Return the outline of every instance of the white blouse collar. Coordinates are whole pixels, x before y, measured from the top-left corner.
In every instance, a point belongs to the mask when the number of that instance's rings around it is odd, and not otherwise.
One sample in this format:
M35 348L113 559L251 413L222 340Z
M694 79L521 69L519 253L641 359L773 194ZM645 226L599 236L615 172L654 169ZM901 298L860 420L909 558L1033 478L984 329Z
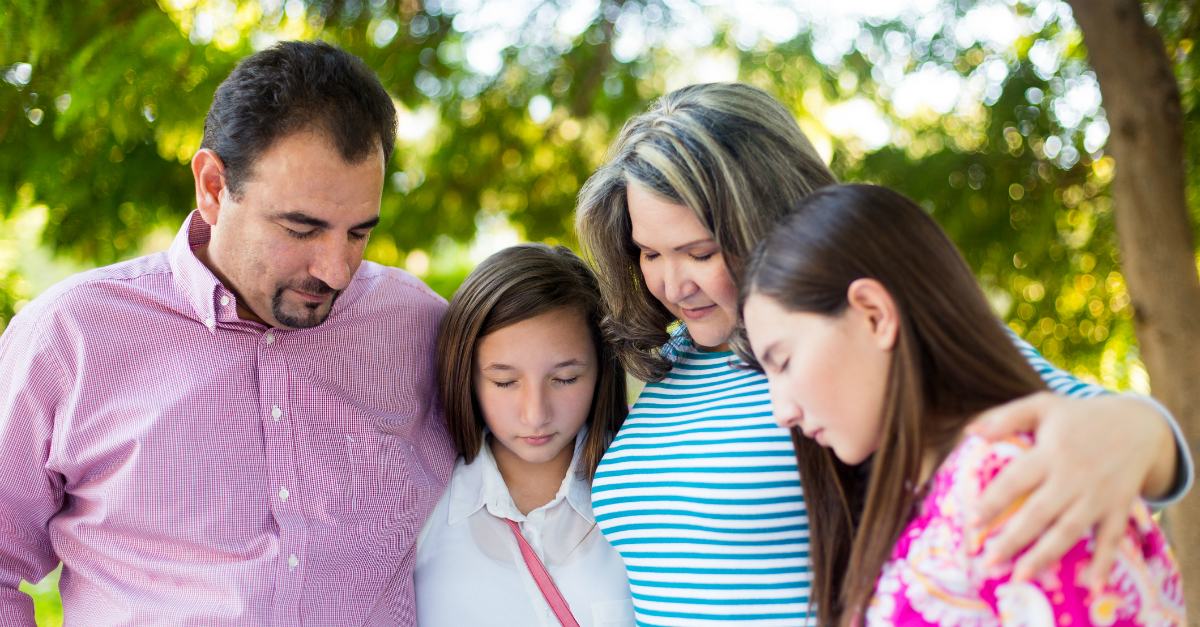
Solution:
M492 515L520 522L529 519L518 510L500 473L487 441L489 433L485 428L484 444L475 460L453 473L449 486L448 523L452 525L470 516L485 506ZM548 503L529 513L531 517L535 512L555 507L564 497L578 514L590 523L595 523L591 502L591 490L586 480L577 477L577 469L587 431L585 426L576 437L573 458L561 485L554 498Z

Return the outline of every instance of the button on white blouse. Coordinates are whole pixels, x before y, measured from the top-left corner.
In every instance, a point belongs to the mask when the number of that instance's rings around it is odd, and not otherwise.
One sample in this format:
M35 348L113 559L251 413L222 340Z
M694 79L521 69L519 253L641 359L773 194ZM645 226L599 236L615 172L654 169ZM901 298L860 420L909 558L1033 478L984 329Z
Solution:
M622 559L601 534L592 512L589 484L575 476L584 434L577 436L574 458L555 499L523 516L514 503L487 445L470 466L459 458L446 491L418 537L415 575L418 627L498 626L502 627L560 626L523 560L518 543L505 519L514 520L550 573L581 627L633 627L635 623L629 583Z

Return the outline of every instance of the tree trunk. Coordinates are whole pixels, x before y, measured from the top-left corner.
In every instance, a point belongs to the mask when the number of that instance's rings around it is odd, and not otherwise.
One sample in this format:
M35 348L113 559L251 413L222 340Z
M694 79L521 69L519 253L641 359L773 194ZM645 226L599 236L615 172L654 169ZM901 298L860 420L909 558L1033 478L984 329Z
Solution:
M1179 89L1160 34L1146 23L1139 0L1069 0L1088 47L1089 60L1096 73L1111 130L1107 149L1117 163L1114 184L1115 224L1121 246L1124 272L1134 311L1135 328L1154 394L1174 413L1185 433L1194 457L1200 455L1200 280L1186 202L1182 113ZM1193 490L1190 496L1167 511L1174 546L1182 568L1191 626L1200 626L1200 491Z

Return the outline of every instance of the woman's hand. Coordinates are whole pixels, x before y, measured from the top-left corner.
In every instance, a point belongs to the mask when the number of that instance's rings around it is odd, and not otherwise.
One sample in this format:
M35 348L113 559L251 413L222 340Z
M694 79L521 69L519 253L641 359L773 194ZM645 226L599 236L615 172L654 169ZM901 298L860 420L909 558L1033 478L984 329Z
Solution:
M1026 581L1061 557L1094 525L1098 525L1094 557L1084 578L1095 591L1106 580L1114 562L1116 550L1127 527L1131 504L1139 494L1152 499L1163 495L1173 486L1178 458L1174 435L1161 414L1153 406L1128 396L1106 395L1085 399L1075 399L1042 391L984 412L967 430L993 441L1020 432L1036 432L1036 444L1030 452L1005 468L985 491L972 525L985 526L1013 508L1017 508L1000 534L990 543L984 563L1000 563L1034 543L1015 565L1013 579Z

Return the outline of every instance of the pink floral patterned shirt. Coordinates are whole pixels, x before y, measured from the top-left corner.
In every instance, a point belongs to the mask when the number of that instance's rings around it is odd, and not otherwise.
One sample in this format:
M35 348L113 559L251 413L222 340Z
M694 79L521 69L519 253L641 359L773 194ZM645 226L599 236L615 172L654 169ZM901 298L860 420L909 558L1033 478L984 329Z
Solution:
M1034 440L1027 436L991 443L972 435L962 442L938 469L914 520L907 526L880 575L874 597L865 615L868 627L932 625L971 627L1033 627L1134 626L1186 626L1182 586L1179 570L1166 539L1142 502L1132 508L1127 531L1120 545L1115 566L1102 593L1091 595L1081 575L1093 552L1094 538L1090 532L1056 564L1028 583L1011 583L1013 561L988 569L983 566L983 551L1004 525L1004 520L977 531L966 528L965 515L999 471L1030 448Z

